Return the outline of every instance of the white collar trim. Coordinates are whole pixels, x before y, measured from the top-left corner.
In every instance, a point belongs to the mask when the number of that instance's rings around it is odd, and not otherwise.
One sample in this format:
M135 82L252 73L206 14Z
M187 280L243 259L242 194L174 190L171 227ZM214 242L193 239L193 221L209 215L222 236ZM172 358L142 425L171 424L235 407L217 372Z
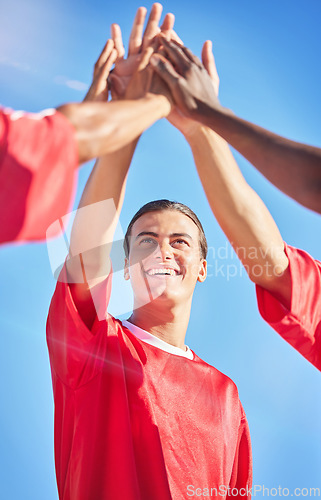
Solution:
M172 354L187 358L192 360L194 356L193 357L193 353L187 345L187 351L184 351L180 348L172 345L166 342L152 334L129 322L125 320L122 322L123 326L127 328L131 333L144 342L154 346L162 350Z

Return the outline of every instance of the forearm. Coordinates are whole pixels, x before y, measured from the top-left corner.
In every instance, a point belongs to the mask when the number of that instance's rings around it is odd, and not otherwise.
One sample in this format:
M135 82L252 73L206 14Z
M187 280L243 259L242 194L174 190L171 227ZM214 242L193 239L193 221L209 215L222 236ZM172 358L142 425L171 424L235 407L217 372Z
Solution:
M118 150L138 137L144 130L150 126L157 120L165 116L169 113L171 106L167 98L161 95L148 95L143 98L135 100L118 101L105 103L88 102L68 104L58 107L58 111L65 115L75 128L79 157L79 162L82 163L89 160Z
M240 171L226 142L210 129L206 127L201 127L188 140L190 144L200 178L213 213L245 267L251 279L255 282L264 286L266 282L273 278L272 273L281 274L288 264L283 248L283 240L273 219L266 207L260 198L246 182Z
M92 285L101 280L108 274L110 269L109 256L113 239L124 197L127 174L138 139L117 151L104 156L97 161L86 184L72 228L70 247L70 256L77 256L81 253L81 263L78 257L67 262L67 268L70 281L80 283L85 281Z
M225 108L219 109L206 109L202 115L202 122L214 130L246 158L269 180L285 193L292 197L305 206L311 209L321 213L321 149L292 141L277 135L249 122L241 119Z

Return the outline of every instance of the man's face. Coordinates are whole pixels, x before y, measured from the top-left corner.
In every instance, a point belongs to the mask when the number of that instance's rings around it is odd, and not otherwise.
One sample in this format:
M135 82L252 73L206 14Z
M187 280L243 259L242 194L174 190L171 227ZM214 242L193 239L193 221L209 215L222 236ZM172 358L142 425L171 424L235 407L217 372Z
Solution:
M193 221L187 216L178 211L164 210L144 214L133 224L130 241L129 258L125 260L125 279L130 279L134 294L135 308L140 307L154 300L170 301L172 305L182 303L191 299L197 281L204 281L206 277L206 261L200 257L199 238L199 230Z

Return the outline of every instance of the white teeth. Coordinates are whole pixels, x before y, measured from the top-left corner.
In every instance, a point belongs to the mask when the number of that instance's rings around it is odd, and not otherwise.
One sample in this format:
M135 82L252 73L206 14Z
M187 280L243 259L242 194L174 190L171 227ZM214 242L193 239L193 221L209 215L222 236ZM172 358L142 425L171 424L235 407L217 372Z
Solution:
M162 268L158 269L152 269L146 272L150 276L157 275L165 275L176 276L177 272L173 269L167 268Z

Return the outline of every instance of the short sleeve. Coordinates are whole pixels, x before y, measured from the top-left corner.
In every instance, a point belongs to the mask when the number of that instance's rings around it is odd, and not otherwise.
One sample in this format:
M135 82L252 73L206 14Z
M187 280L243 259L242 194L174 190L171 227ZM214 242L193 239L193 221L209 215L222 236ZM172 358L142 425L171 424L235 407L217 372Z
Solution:
M107 320L99 321L97 316L91 330L83 322L74 302L67 279L65 265L60 276L50 305L47 323L47 341L52 372L65 384L74 389L78 388L89 381L102 369L105 358L107 337ZM99 286L99 298L96 290L96 300L105 305L106 314L107 318L107 306L110 298L112 277L111 273Z
M75 187L75 170L78 164L78 154L74 128L61 113L51 110L37 114L18 112L8 112L1 110L0 117L0 243L15 241L36 240L45 238L47 228L55 221L67 213L70 209Z
M313 258L307 253L287 245L285 245L285 251L288 256L292 287L291 304L290 310L286 309L273 294L259 286L256 287L258 305L261 316L290 344L301 353L301 354L321 371L321 263Z
M252 475L252 457L250 435L248 424L243 408L241 407L242 414L238 434L238 439L231 478L229 486L230 489L227 497L242 499L251 499Z

